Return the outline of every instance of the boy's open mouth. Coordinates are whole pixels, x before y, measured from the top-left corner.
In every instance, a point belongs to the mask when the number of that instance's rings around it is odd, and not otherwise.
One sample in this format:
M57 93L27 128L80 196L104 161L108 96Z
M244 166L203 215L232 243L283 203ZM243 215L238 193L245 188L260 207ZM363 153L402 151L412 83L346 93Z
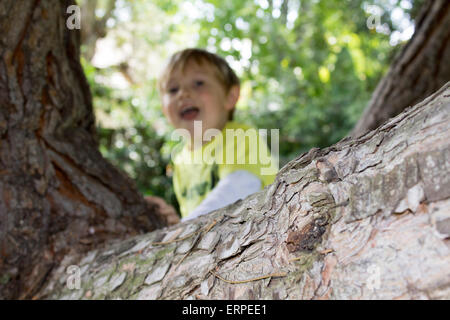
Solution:
M196 107L194 106L191 106L184 108L180 113L181 118L185 120L192 120L196 118L200 110Z

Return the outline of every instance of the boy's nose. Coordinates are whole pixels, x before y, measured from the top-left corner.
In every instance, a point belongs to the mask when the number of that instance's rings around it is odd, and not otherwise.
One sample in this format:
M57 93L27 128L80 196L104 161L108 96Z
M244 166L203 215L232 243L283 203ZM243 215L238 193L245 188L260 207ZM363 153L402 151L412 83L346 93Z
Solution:
M189 87L187 86L183 86L179 88L180 92L180 96L183 97L189 97L191 95L191 91Z

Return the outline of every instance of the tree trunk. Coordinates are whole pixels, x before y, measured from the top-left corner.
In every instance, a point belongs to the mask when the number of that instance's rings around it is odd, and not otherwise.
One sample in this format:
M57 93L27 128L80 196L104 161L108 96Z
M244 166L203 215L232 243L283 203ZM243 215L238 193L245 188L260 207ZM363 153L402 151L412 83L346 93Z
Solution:
M106 3L106 9L104 14L101 18L97 18L96 14L96 10L98 6L98 0L86 0L81 3L82 10L81 29L81 41L85 46L85 51L82 55L87 59L85 60L91 61L95 54L97 40L98 40L106 36L106 24L109 18L111 18L116 5L116 0L108 0Z
M142 232L147 232L162 226L162 222L155 216L156 208L146 204L131 180L102 158L98 150L91 96L79 60L79 30L69 30L65 23L69 16L65 11L74 1L46 0L1 0L0 5L1 53L0 72L0 298L20 298L32 297L42 284L49 273L66 254L82 254L109 239L119 239Z
M279 173L274 184L244 200L197 219L127 240L103 250L93 250L81 261L68 257L52 275L40 297L71 299L96 299L111 298L134 299L415 299L450 299L450 143L450 82L441 90L413 108L408 109L379 128L355 140L345 139L326 149L313 149L287 164ZM79 265L80 289L76 289L74 275L65 273L70 264Z
M424 5L416 20L416 31L412 38L398 55L387 74L378 85L371 99L362 116L350 135L355 138L368 131L375 129L390 118L398 114L408 107L414 105L436 91L450 80L450 34L450 0L429 0Z

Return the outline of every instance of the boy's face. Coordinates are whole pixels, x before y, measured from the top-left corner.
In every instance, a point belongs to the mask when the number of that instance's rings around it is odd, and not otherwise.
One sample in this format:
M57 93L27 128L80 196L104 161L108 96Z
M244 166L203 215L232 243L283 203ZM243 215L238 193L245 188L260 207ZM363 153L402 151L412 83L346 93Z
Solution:
M194 132L194 121L202 121L202 135L207 129L214 128L219 130L223 129L228 119L229 112L234 108L239 96L239 86L231 88L228 93L218 78L215 68L206 62L199 64L190 60L185 67L184 71L177 67L170 75L162 94L163 113L175 128L180 128L187 129L193 138Z

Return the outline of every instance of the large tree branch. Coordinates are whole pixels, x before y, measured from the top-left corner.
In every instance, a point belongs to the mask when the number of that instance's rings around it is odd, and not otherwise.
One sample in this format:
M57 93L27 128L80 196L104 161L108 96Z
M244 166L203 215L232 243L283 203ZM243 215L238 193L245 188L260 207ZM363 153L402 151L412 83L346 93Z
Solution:
M386 75L378 85L365 111L350 135L356 137L376 128L390 118L396 115L409 106L414 105L434 92L450 80L450 64L444 61L450 61L450 2L446 0L429 0L425 4L416 20L416 31L412 38L397 56Z
M341 299L450 298L450 140L450 82L438 92L394 118L377 129L355 140L345 139L326 149L314 149L287 164L279 173L274 184L244 200L200 218L118 243L108 248L91 252L81 262L68 257L51 278L42 294L48 298L85 299L119 298L126 299L286 299ZM77 263L81 268L81 290L70 290L66 285L66 266Z

